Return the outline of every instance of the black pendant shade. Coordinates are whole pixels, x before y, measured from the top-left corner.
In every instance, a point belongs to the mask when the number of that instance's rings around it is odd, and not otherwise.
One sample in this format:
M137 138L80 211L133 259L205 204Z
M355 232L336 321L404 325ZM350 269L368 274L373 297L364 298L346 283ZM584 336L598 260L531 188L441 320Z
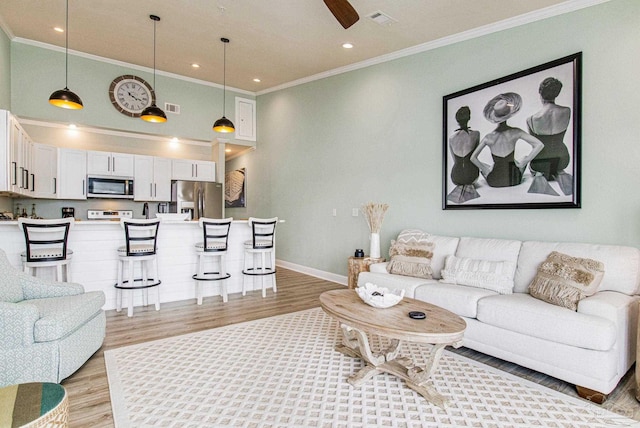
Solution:
M163 110L158 107L154 104L148 107L143 110L140 117L144 120L148 122L157 123L162 123L167 121L167 118Z
M58 90L53 92L49 98L49 102L54 106L68 109L82 109L83 105L82 101L79 96L65 87L64 89Z
M154 102L153 104L143 110L140 116L142 120L153 123L163 123L167 121L166 114L159 107L158 108ZM154 21L153 64L153 85L154 91L156 84L155 78L156 72L156 24L161 18L155 15L149 15L150 19Z
M68 14L68 0L66 2L65 42L65 88L60 90L55 91L50 95L49 100L50 103L55 106L67 109L83 109L83 103L78 95L68 89Z
M223 78L223 116L214 123L213 128L214 132L227 133L231 133L235 131L234 124L230 120L226 118L225 114L226 92L226 45L231 41L226 38L220 38L221 42L223 42L224 46Z

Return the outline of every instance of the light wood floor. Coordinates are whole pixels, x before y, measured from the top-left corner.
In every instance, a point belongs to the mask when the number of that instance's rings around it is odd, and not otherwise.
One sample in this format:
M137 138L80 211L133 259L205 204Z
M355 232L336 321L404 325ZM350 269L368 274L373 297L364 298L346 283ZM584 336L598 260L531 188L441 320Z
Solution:
M278 292L274 295L270 289L267 293L267 297L263 299L260 291L250 292L244 297L239 293L229 295L229 302L223 303L220 296L205 298L201 306L197 306L195 298L191 300L163 304L157 313L153 305L134 309L134 316L130 318L126 316L126 309L119 313L112 311L107 312L106 338L103 345L82 368L73 375L62 382L69 394L70 406L70 427L113 427L113 423L108 384L104 360L104 351L130 345L199 331L236 323L319 307L318 297L322 292L344 286L281 268L277 270L277 284Z
M135 308L133 318L126 317L126 310L120 313L108 310L106 336L103 347L74 375L62 382L70 395L70 427L114 427L103 351L115 348L199 331L236 323L319 307L318 295L327 290L345 288L341 285L278 267L277 279L278 291L275 295L269 290L266 298L262 299L260 291L249 293L243 298L240 293L229 295L229 302L223 303L220 297L206 297L202 306L196 305L195 299L186 301L163 304L158 313L151 304L148 308ZM573 386L559 380L465 348L454 351L473 359L565 393L577 397ZM635 386L633 367L605 402L602 407L640 421L640 406L635 399Z

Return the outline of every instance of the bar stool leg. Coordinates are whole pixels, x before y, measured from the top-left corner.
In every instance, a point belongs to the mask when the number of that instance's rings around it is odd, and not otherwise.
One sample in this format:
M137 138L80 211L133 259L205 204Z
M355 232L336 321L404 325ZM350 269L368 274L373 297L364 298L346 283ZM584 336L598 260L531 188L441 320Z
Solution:
M198 277L203 279L204 275L204 253L198 255L197 266ZM202 306L203 299L202 282L196 279L196 290L197 304Z
M265 252L261 252L261 277L262 297L265 298L266 296L265 282L266 266L266 254Z
M156 256L152 261L154 264L154 282L158 282L159 280L158 262ZM160 311L160 289L159 285L155 287L156 289L156 300L155 307L156 311Z
M148 283L148 266L149 260L143 260L140 264L142 280L142 287L146 287ZM143 288L142 290L143 306L146 307L148 306L148 290L147 288Z
M247 276L249 275L243 274L243 279L242 296L246 296L246 284ZM243 259L243 271L247 271L247 254L245 251Z
M133 288L127 291L129 291L128 306L128 310L127 314L129 318L133 316L133 308L134 292ZM129 283L128 281L129 287L133 287L135 283L134 280L134 264L133 260L129 260Z
M122 288L123 266L123 262L122 260L118 260L117 275L117 285ZM120 288L116 288L116 312L120 312L122 308L122 289Z
M228 281L226 279L222 279L220 287L221 287L221 292L223 300L224 303L228 302L228 298L227 287L226 282ZM219 256L220 264L220 269L219 271L221 276L227 276L226 267L225 255L224 254Z
M66 263L65 266L65 270L66 282L72 282L71 275L71 270L70 263Z

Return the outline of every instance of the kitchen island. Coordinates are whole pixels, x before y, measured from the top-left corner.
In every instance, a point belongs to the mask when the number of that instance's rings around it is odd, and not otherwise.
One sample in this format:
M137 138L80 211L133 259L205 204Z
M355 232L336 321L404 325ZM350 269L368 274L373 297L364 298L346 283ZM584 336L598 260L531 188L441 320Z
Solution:
M115 309L116 295L114 285L117 281L118 247L124 245L124 231L119 221L76 221L69 234L69 248L73 250L73 257L70 265L72 281L83 285L86 291L103 291L107 297L104 309ZM196 298L196 282L191 276L196 273L196 259L195 244L203 241L202 230L196 221L162 221L159 227L157 257L160 281L160 302L168 302L192 299ZM245 220L234 220L230 229L226 261L227 271L231 276L226 282L228 294L242 292L243 273L244 242L251 239L251 229ZM17 221L2 221L0 225L0 248L6 252L11 264L17 268L22 269L20 255L25 249L24 235L17 225ZM207 281L203 287L204 303L208 296L221 296L220 281ZM247 291L261 290L260 278L256 279L254 288L253 277L248 277L247 282ZM53 269L43 268L39 274L49 278L53 277ZM141 293L135 293L134 306L142 305ZM264 281L272 281L269 277Z

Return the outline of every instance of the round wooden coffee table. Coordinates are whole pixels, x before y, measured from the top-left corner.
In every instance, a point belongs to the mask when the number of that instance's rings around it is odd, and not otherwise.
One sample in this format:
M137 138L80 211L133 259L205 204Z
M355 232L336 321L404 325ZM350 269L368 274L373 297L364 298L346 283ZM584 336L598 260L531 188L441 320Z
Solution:
M40 427L68 427L68 396L63 386L53 383L38 383L15 384L0 389L0 427L27 427L31 428Z
M362 301L353 289L327 291L320 295L321 308L329 315L340 323L343 335L342 344L336 345L336 350L346 355L363 359L366 363L365 367L349 377L348 382L354 386L358 386L379 373L389 373L404 379L409 387L419 393L430 402L440 407L446 406L446 399L435 390L429 379L436 369L444 348L449 345L457 348L461 346L466 324L464 320L451 312L431 304L406 297L398 304L390 308L380 309L369 306ZM410 358L399 355L401 341L434 344L425 367L418 367ZM372 352L366 333L382 336L391 339L390 347L377 354ZM423 312L427 315L425 319L412 319L407 314L413 311Z

